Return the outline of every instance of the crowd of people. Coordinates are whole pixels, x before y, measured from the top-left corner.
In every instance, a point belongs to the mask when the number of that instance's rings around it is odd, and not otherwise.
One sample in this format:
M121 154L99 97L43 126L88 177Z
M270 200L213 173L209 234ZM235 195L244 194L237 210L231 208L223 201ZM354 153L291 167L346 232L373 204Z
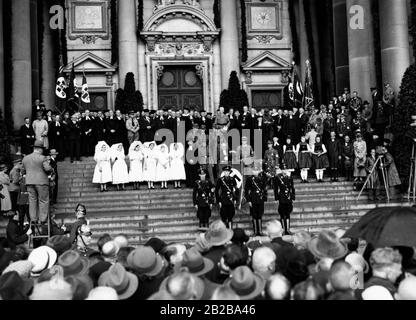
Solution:
M157 238L149 239L144 245L132 246L125 235L112 236L105 234L98 239L97 250L91 248L92 231L87 221L85 206L79 205L76 210L76 222L60 228L61 234L53 236L43 245L30 252L22 245L12 249L0 248L0 298L4 300L223 300L416 300L416 261L413 257L415 249L406 247L376 248L362 240L343 237L345 230L323 231L315 235L302 231L286 237L281 224L277 219L267 222L265 238L251 238L241 229L229 230L221 220L214 221L205 233L198 234L194 244L180 243L167 243Z

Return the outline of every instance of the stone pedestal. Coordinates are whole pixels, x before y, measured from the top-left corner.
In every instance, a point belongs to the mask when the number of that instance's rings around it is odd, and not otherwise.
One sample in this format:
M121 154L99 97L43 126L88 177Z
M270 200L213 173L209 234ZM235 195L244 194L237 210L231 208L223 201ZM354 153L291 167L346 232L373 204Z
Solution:
M240 75L239 42L239 34L237 14L237 1L231 0L220 1L221 5L221 54L222 76L222 89L227 89L231 71L236 71L239 78Z
M389 0L379 0L380 22L381 51L382 65L383 82L389 82L398 94L404 73L410 64L409 46L407 0L397 0L393 1Z
M348 29L346 6L346 0L333 0L333 17L334 39L334 54L336 93L337 95L343 92L344 87L349 87L350 83L349 78L349 66L348 43L348 34L347 27Z
M370 88L376 86L376 77L374 57L374 44L373 19L371 13L371 3L367 0L347 0L348 28L348 42L349 64L350 86L351 93L356 90L363 100L371 101L371 95ZM354 6L358 6L364 10L362 11L354 11ZM352 25L349 23L352 18ZM362 20L360 16L363 12ZM358 17L358 20L357 20L353 17Z
M11 100L12 116L15 129L17 129L22 125L24 117L27 117L31 115L32 98L32 77L31 54L31 27L30 23L23 23L24 21L29 22L30 20L30 0L12 0L12 77L13 81L12 86L12 102Z
M137 9L135 0L123 0L118 2L118 19L119 41L119 79L120 87L124 88L126 74L129 72L133 72L135 77L136 88L139 88L138 67L138 47L136 31L136 15Z
M55 93L56 80L54 62L53 42L51 30L49 24L50 15L49 14L49 7L44 5L43 10L43 24L44 30L43 34L42 51L41 59L42 61L42 81L40 91L41 89L41 98L46 104L47 108L54 109L55 103L56 102Z

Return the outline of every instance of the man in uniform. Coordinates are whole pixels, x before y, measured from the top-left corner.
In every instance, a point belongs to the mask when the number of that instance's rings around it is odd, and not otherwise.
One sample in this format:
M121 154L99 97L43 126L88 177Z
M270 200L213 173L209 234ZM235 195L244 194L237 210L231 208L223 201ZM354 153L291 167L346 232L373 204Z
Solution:
M278 174L275 176L273 185L274 187L275 201L279 201L278 211L281 219L281 222L284 227L286 235L290 235L290 215L293 210L293 203L295 200L295 190L293 180L288 174L288 173L285 167L281 174Z
M268 178L262 171L260 162L260 166L256 164L255 168L253 170L253 175L248 177L246 182L245 189L245 197L250 207L250 214L252 218L253 232L255 236L263 236L262 231L262 218L264 214L264 204L267 200L267 186Z
M219 206L221 219L229 229L232 229L232 221L235 214L235 207L237 203L236 190L236 180L230 176L231 170L231 166L225 166L222 171L225 173L225 176L218 179L215 191L216 198Z
M197 211L197 216L199 220L199 229L208 229L209 225L209 219L211 216L211 212L214 201L214 196L215 186L208 180L206 180L206 174L207 172L203 169L199 170L199 175L200 179L196 181L193 191L193 203Z

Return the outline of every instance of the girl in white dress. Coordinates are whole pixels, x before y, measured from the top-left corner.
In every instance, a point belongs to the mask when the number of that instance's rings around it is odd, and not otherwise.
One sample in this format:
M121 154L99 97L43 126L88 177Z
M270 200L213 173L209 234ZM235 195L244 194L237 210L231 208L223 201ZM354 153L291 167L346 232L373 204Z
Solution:
M170 178L175 184L175 188L181 188L181 182L182 180L186 180L186 175L184 163L184 146L180 143L173 143L170 147L170 153L171 167Z
M140 182L144 181L143 180L143 161L144 157L142 149L143 149L143 146L140 141L134 141L131 145L129 149L130 170L129 173L129 181L134 183L134 190L138 190L140 186Z
M111 159L110 148L106 142L101 141L96 145L95 150L94 159L96 162L92 183L96 184L100 184L101 188L101 192L107 192L107 183L112 181Z
M125 154L123 146L120 142L111 147L111 161L113 162L112 173L112 183L117 186L117 190L120 191L120 184L122 190L126 190L124 184L129 183L129 177L127 165L125 161Z
M156 179L157 155L156 144L155 142L148 142L144 144L146 148L145 147L144 154L143 175L143 181L147 181L148 183L148 189L154 189L154 183Z
M158 148L157 158L156 179L157 182L161 182L161 189L168 189L167 185L167 181L170 180L170 173L171 169L170 164L170 159L168 147L167 148L166 144L161 144Z

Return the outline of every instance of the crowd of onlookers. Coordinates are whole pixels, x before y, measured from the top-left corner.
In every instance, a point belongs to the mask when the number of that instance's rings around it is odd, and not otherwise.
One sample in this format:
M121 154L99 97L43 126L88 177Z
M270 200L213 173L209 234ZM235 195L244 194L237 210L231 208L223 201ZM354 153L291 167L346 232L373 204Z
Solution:
M416 300L416 261L413 247L376 248L362 240L343 238L344 230L324 231L314 235L302 231L289 236L283 236L283 228L278 220L267 222L266 237L250 239L242 229L228 230L222 221L214 221L206 232L198 235L194 243L167 243L157 238L150 239L143 245L133 246L125 235L119 235L115 237L105 234L99 237L96 250L91 248L92 231L85 218L85 207L79 206L77 210L77 220L71 225L61 227L61 234L52 237L46 243L29 252L25 246L10 248L0 246L0 297L4 300L20 299L43 300L200 300Z

